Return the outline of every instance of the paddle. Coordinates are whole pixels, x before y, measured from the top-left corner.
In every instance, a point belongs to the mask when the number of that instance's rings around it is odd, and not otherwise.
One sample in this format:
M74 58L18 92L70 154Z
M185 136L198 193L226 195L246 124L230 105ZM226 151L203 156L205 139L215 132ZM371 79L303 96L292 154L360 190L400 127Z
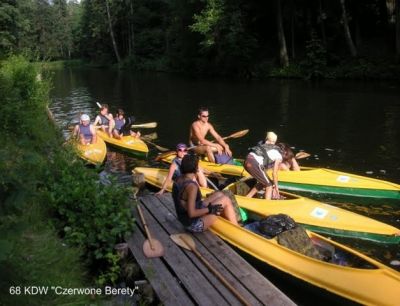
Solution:
M131 125L131 128L153 128L157 127L157 122L148 122L150 123L137 124Z
M169 149L158 145L146 139L141 138L144 142L154 146L154 147L160 151L164 152L169 151Z
M139 204L138 203L137 207L141 221L143 225L148 239L145 240L143 246L143 252L145 256L149 258L160 257L164 255L164 249L161 243L157 240L152 238L149 231L148 227L145 221L143 213Z
M228 136L222 137L223 141L224 140L232 138L239 138L245 136L249 131L249 129L244 129L246 130L242 130L234 133ZM196 146L192 146L187 149L190 150L199 146L200 145L194 145ZM210 141L213 142L214 142L214 140Z
M303 152L299 152L295 155L295 159L303 159L308 157L311 156L309 153L302 151Z
M141 124L131 125L131 128L153 128L157 127L157 122L148 122L150 123L145 123ZM100 108L103 106L98 102L96 102L96 105Z
M155 140L159 137L158 136L157 132L152 132L154 133L145 134L147 135L141 135L141 137L140 135L141 139L150 140Z
M238 138L242 137L248 133L249 131L249 129L245 129L234 133L228 136L222 137L224 140L232 138ZM159 155L154 159L157 161L159 161L177 152L169 150L169 152L163 153ZM196 146L192 146L187 149L189 150L194 148L198 146L197 145Z
M239 301L244 305L250 305L244 298L216 269L197 251L195 243L190 235L184 233L176 234L170 235L170 237L175 243L181 247L191 251L196 255L209 270L211 272L217 277L226 288L230 290Z

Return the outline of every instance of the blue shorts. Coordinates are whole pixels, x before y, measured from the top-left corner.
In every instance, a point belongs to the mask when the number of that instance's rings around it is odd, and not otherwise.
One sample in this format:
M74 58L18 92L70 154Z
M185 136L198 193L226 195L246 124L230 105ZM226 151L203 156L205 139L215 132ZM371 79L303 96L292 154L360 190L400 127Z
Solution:
M185 228L189 231L195 233L199 233L204 231L204 223L202 219L203 218L198 217L197 218L193 218L191 224L187 227ZM208 207L202 202L204 201L200 201L196 203L196 208L199 209Z

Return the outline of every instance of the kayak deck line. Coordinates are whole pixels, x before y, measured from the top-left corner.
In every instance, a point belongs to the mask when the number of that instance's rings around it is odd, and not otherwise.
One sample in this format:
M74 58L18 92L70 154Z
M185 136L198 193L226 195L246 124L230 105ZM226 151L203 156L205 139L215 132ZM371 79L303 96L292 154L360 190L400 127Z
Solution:
M128 245L139 265L163 304L174 305L241 305L235 296L228 290L222 284L192 252L184 250L170 240L169 235L186 232L181 223L177 220L171 196L169 193L159 197L150 195L139 198L147 224L150 228L153 237L157 239L162 243L166 254L161 258L154 258L150 260L145 257L142 250L143 243L146 237L136 209L133 209L136 221L137 229L128 241ZM209 232L192 235L197 249L207 260L245 299L251 305L263 305L267 304L289 306L296 305L291 300L238 254L226 243L221 238Z

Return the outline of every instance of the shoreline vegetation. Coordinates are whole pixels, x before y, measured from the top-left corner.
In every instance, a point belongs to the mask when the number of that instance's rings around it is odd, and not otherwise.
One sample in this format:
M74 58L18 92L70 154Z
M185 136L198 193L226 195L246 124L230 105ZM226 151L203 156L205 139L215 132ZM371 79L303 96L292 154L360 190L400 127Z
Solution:
M307 67L306 63L294 63L290 66L286 68L275 67L272 62L268 62L260 63L259 67L245 76L234 76L220 75L227 78L252 79L259 80L271 78L282 79L299 79L308 80L312 79L327 80L331 79L342 80L395 80L400 79L400 65L394 64L388 60L376 59L375 61L358 58L345 60L334 67L323 67L323 69L310 71ZM133 67L129 65L121 64L108 64L91 62L81 59L75 59L73 60L63 60L40 62L34 62L34 64L48 70L71 68L93 68L116 69L139 71L188 74L188 72L173 70L168 67L161 66L151 63L147 65L140 65ZM208 74L201 73L194 76L206 76ZM213 77L219 75L208 75ZM194 74L189 73L192 77Z
M87 65L98 67L113 67L138 71L157 71L181 73L190 75L215 76L244 79L283 78L318 79L400 79L400 3L396 1L372 0L303 1L205 0L190 1L178 0L129 0L125 1L99 0L14 1L6 0L0 4L0 22L2 29L0 36L0 59L13 54L21 54L33 62L65 61L66 66Z
M105 296L41 294L36 295L18 294L15 290L30 286L59 286L65 288L75 288L115 286L122 281L129 283L126 279L132 279L133 273L127 274L126 269L135 270L134 265L129 258L121 258L115 248L116 244L123 242L133 229L134 220L131 211L132 202L127 199L132 190L119 184L110 176L110 185L101 185L97 170L86 168L81 160L77 158L72 148L65 144L60 132L47 117L46 110L49 100L50 80L39 76L40 71L22 57L12 57L0 62L0 112L2 116L0 135L3 144L0 150L0 203L0 269L2 273L0 280L0 304L5 305L82 304L94 303L105 298Z

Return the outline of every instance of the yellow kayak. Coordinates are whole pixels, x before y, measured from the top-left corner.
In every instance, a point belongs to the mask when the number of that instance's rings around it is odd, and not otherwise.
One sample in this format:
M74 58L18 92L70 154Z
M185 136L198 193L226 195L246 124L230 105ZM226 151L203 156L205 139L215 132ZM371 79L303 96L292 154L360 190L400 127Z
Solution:
M400 279L400 273L355 250L311 232L306 231L314 244L329 246L334 253L333 258L344 256L345 258L352 257L358 262L363 263L354 267L344 262L340 262L341 265L312 258L289 249L279 244L276 239L267 239L242 227L234 225L225 219L219 217L210 229L214 233L241 250L266 263L293 276L334 293L364 305L399 305Z
M89 163L95 165L101 165L104 161L105 160L107 151L105 142L100 138L98 136L96 143L94 144L83 145L76 141L74 142L74 146L75 146L80 157Z
M304 197L284 192L280 193L286 198L282 200L268 200L256 198L249 198L244 196L250 188L245 182L237 182L227 186L225 189L232 191L240 207L246 210L265 215L269 215L282 213L290 216L297 222L314 231L331 235L345 237L352 237L386 243L400 243L400 230L392 226L376 220L333 206L326 204ZM147 183L160 188L167 175L168 170L154 168L138 167L134 169L134 173L143 173ZM201 192L205 196L214 190L205 188L200 188ZM172 185L169 185L168 190L172 190Z
M301 171L279 171L279 185L281 189L321 193L378 198L387 198L400 199L400 185L386 181L348 173L324 168L301 167ZM234 176L250 176L248 172L243 168L241 160L235 160L235 165L225 164L216 164L202 159L199 164L202 168L212 172ZM166 162L170 163L175 156L174 154L170 154L161 159Z
M118 139L110 137L109 137L107 133L99 129L97 131L97 135L101 138L108 144L116 148L127 152L141 157L146 156L149 151L148 147L144 141L139 138L140 139L130 136L123 136L122 139Z
M312 284L349 299L365 305L398 305L400 288L400 273L357 251L314 233L306 231L313 244L321 249L330 252L331 256L327 261L320 260L309 257L279 244L276 239L268 239L245 228L233 224L223 218L219 217L210 229L215 234L245 252L268 264L289 274ZM166 170L137 167L133 172L138 173L145 173L146 182L159 187L165 178ZM264 217L268 215L260 213L258 217ZM201 191L209 193L209 188Z

